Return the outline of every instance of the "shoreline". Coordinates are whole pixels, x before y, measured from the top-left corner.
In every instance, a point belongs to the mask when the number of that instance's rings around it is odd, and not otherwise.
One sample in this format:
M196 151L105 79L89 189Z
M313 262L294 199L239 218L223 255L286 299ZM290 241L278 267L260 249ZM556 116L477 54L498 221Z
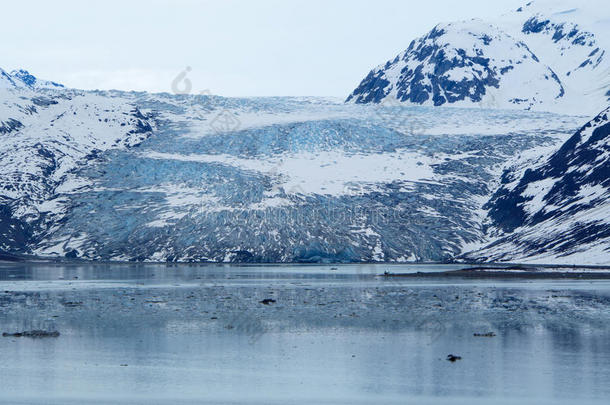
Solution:
M590 280L605 280L610 279L610 268L606 267L593 266L533 266L529 267L523 266L511 266L506 268L495 266L483 266L443 272L392 273L387 272L379 276L387 279L398 278L458 278L481 279L567 279L577 280L579 279ZM550 268L563 269L569 268L575 271L549 271Z
M580 265L564 264L531 264L514 262L500 263L454 262L377 262L373 261L367 262L206 262L170 262L136 261L68 260L61 258L51 258L25 257L0 253L0 265L58 265L62 266L81 265L103 265L156 266L165 266L169 267L180 266L199 266L203 267L214 266L253 267L265 266L269 267L284 266L307 267L326 267L370 265L396 267L401 266L441 265L472 266L459 271L490 270L512 271L523 270L539 271L539 269L572 269L607 270L610 274L610 265L602 265L584 264Z

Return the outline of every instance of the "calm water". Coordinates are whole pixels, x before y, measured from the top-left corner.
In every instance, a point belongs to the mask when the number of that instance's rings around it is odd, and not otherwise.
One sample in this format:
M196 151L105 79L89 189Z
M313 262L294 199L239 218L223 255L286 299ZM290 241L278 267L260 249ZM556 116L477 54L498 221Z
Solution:
M606 281L564 281L388 280L375 276L384 272L446 271L456 266L188 266L75 265L65 266L0 264L0 333L37 329L60 330L60 337L40 339L0 337L0 402L49 404L116 403L302 404L571 403L607 403L610 388L610 283ZM463 357L454 364L444 359L449 353ZM496 337L473 337L473 333L492 332ZM266 298L276 300L267 306L259 302Z

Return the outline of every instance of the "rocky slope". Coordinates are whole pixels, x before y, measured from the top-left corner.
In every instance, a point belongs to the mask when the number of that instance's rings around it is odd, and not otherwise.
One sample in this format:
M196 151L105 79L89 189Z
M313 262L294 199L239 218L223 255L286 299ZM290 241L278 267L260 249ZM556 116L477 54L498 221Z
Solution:
M602 2L595 0L586 2L564 1L555 2L535 1L494 21L472 20L438 25L427 34L411 42L407 50L371 71L346 100L355 103L402 103L433 106L450 105L468 107L529 109L593 115L610 100L610 64L607 53L610 30L608 7Z
M69 190L79 185L73 181L72 173L80 167L92 164L100 153L112 149L131 148L146 139L152 129L148 121L135 106L124 101L82 91L61 89L63 86L39 80L30 75L9 75L1 71L4 88L0 88L0 251L18 253L32 253L31 247L65 216Z
M467 257L492 261L502 261L552 263L573 263L610 264L610 108L607 108L578 131L557 150L536 159L525 159L507 169L502 176L502 184L485 207L489 213L487 234L496 241L476 252L470 253Z

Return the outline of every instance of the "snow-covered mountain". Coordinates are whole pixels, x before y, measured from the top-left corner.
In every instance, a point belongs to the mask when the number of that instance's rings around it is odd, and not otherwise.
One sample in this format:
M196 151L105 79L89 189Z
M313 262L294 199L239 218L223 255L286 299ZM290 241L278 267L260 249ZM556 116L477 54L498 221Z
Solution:
M90 92L66 89L0 88L0 252L97 260L242 261L292 262L297 261L447 261L484 238L481 206L493 192L502 168L517 152L559 144L574 132L582 118L535 112L447 109L440 116L436 108L399 106L353 105L327 99L307 98L232 99L219 97L117 92Z
M66 202L67 196L60 197L59 189L71 186L71 173L79 167L90 165L98 154L109 149L133 147L146 138L152 129L147 120L133 105L121 100L99 96L94 93L63 89L54 85L59 91L50 90L44 81L25 77L27 86L20 83L24 76L7 75L1 71L3 80L12 85L0 89L0 251L18 253L31 252L31 248L42 232L64 217L60 201Z
M536 0L493 21L472 20L438 25L427 34L411 42L407 50L371 71L347 99L348 102L361 103L404 102L408 104L433 106L452 105L464 107L507 108L586 114L592 115L610 100L610 65L608 39L610 35L610 10L604 2L596 0L581 2L570 0L552 1Z
M11 75L15 80L18 86L23 87L27 87L33 89L46 89L44 88L52 89L63 88L64 85L51 81L46 80L42 80L29 73L28 71L21 69L11 71Z
M34 90L39 89L59 89L64 88L64 85L51 81L43 80L36 77L27 71L22 69L11 71L10 74L0 68L0 88L25 88Z
M449 108L400 105L364 105L319 98L232 98L111 91L83 91L58 87L20 85L12 73L1 77L8 85L0 88L0 254L19 254L92 260L269 262L442 261L463 257L492 260L609 263L608 215L608 110L574 135L583 122L583 117L531 111Z
M501 186L485 206L489 213L489 228L486 233L495 241L482 249L469 254L471 258L500 261L576 264L583 263L606 264L610 263L610 106L579 130L556 151L534 158L524 158L504 172Z

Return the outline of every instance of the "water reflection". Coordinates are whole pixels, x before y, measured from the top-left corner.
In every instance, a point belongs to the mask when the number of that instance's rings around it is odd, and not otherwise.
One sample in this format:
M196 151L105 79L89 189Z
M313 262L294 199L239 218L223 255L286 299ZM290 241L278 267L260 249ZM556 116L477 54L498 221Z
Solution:
M440 272L463 269L471 266L459 264L410 264L400 265L378 264L327 265L245 265L223 264L123 264L97 263L93 264L83 263L0 263L0 280L113 280L158 281L184 281L202 279L240 279L312 278L321 277L325 279L342 278L346 276L357 277L368 277L381 275L386 271L397 273Z
M552 399L558 402L569 403L579 398L602 401L608 394L610 344L607 336L578 335L579 345L556 351L555 342L565 340L565 331L546 331L542 333L510 334L487 340L473 340L469 335L452 334L430 345L422 334L406 332L387 334L364 331L315 330L304 333L267 333L252 345L245 336L217 333L172 332L161 325L149 325L121 333L87 324L87 330L69 330L62 339L43 341L22 340L11 342L4 338L0 344L3 360L0 370L5 398L18 398L24 394L45 394L52 398L61 398L68 392L76 398L128 398L134 395L152 399L157 398L227 400L237 397L246 402L300 399L305 403L316 403L320 400L352 398L382 398L396 400L417 397L486 399L495 397ZM444 360L445 354L458 352L464 359L453 364Z
M334 270L310 267L296 271L282 268L257 272L256 268L181 266L171 268L148 266L80 266L15 266L0 270L0 331L58 329L61 337L44 339L0 338L0 398L9 403L82 403L95 400L101 403L305 403L485 403L518 402L553 403L604 403L610 393L610 349L609 284L605 282L568 283L544 282L461 284L373 281L354 269ZM472 333L494 331L496 337L474 337ZM62 283L58 288L38 289L50 281ZM449 353L463 357L454 364L445 360ZM278 301L272 306L259 303L270 296ZM79 282L96 281L83 290Z

